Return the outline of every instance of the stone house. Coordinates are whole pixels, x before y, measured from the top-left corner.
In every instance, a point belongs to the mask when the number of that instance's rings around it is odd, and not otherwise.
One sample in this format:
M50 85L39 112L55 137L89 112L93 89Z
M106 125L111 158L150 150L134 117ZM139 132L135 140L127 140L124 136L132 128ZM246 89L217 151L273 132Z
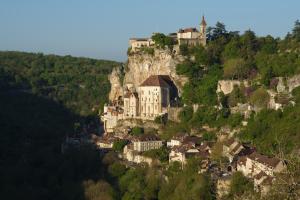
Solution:
M202 17L202 21L200 25L200 29L199 32L196 28L192 28L180 29L177 33L177 40L179 45L185 44L190 46L201 45L205 46L206 44L206 27L207 25L204 16Z
M181 146L184 140L184 138L188 135L186 134L180 134L175 136L174 136L170 139L171 140L167 142L167 147Z
M241 144L237 141L232 138L230 138L230 139L226 141L223 145L223 156L224 156L228 158L230 162L232 162L235 156L239 154L241 151L245 149L242 144Z
M104 129L105 133L110 133L114 132L114 129L117 125L118 120L123 119L123 109L117 106L111 105L104 105L104 111L102 115L101 116L101 121L102 121L104 125Z
M156 135L148 134L144 134L143 136L137 137L132 140L133 146L133 150L137 151L138 152L142 152L154 149L158 149L162 147L162 140L157 137Z
M153 40L150 38L132 38L129 40L129 44L133 52L137 51L138 50L143 47L149 47L155 44Z
M137 163L137 164L146 163L150 166L154 163L154 160L151 158L147 157L143 155L142 154L142 153L135 150L134 149L134 144L131 143L131 144L126 145L123 150L123 159L128 160L126 161Z
M206 145L195 147L189 144L184 144L186 145L177 146L173 146L169 154L169 163L177 161L177 162L181 163L182 167L187 163L187 159L193 157L197 157L202 159L201 168L203 169L207 169L209 162L209 157L210 153L209 150L206 149Z
M275 174L274 173L283 171L285 169L285 165L284 162L277 158L265 156L260 154L256 152L254 152L249 155L239 158L237 164L237 170L242 172L245 176L252 177L253 177L261 172L263 172L269 176L273 176Z

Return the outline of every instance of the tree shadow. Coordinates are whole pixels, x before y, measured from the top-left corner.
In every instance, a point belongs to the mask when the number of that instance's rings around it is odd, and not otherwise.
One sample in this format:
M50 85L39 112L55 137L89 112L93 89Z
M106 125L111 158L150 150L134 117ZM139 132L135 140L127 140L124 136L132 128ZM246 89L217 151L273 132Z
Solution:
M98 152L94 149L88 146L78 150L75 149L64 154L61 153L61 145L66 135L73 132L74 121L82 119L73 113L62 105L52 100L29 93L14 91L7 88L0 91L0 187L1 199L53 199L57 200L62 199L86 199L83 181L88 180L104 180L106 177L106 170L101 161L101 157Z

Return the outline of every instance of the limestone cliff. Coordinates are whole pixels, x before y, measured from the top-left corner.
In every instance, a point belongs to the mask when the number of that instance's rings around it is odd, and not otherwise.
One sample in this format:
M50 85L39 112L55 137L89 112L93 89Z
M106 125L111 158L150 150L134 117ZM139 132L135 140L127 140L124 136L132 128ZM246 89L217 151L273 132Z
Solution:
M174 82L180 93L181 93L183 85L189 80L186 77L180 76L176 74L176 65L184 60L183 56L173 53L169 50L155 49L153 54L154 55L140 52L138 52L128 56L128 65L126 69L126 72L124 81L124 85L131 83L137 88L139 85L151 75L169 75Z
M121 71L120 68L114 68L109 76L109 80L111 85L111 89L109 95L109 100L112 101L119 100L117 99L121 96L123 96L123 89L122 84L120 79L121 75Z

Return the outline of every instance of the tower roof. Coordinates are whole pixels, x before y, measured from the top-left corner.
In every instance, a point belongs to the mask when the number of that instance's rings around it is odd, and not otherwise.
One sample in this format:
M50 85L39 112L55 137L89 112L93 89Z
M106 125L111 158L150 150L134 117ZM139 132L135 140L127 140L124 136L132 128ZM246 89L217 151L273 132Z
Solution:
M205 20L205 18L203 14L202 19L201 25L206 26L207 24Z
M168 76L160 75L152 75L146 79L140 86L153 86L166 87L170 87L169 83L168 85L169 78Z

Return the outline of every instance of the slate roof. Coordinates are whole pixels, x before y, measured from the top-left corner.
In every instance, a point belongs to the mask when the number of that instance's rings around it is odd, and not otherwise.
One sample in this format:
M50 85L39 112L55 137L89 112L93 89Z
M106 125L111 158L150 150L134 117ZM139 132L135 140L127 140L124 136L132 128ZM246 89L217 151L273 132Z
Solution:
M182 33L194 32L198 32L199 31L195 28L184 28L186 29L181 29L177 32Z
M159 75L152 75L146 79L140 86L144 87L147 86L153 86L166 87L170 87L170 85L168 83L170 80L169 76Z
M259 154L260 153L254 152L248 156L251 159L263 164L273 167L273 168L277 166L280 161L280 159L276 158L271 158L267 156Z

